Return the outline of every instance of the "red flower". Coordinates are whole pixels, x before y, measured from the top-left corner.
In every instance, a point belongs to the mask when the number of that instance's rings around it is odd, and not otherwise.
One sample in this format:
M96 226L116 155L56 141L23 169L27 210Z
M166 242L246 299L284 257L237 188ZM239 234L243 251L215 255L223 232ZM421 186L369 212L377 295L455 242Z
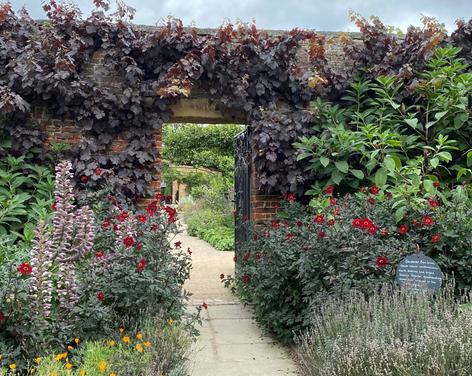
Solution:
M368 203L373 205L377 202L376 201L373 197L369 197L368 199Z
M145 223L147 219L148 218L144 215L138 215L137 218L137 220L143 223Z
M362 228L363 226L363 221L359 218L355 218L354 220L353 218L351 225L352 223L352 227L357 228Z
M262 255L261 252L256 252L255 256L255 260L258 261L260 261L262 259Z
M223 273L220 274L220 279L222 279L223 280L225 276L225 274Z
M378 195L380 191L379 187L375 186L377 185L372 185L374 186L370 187L370 192L374 195Z
M133 237L132 236L128 236L123 239L123 241L124 245L129 248L130 247L132 247L135 243L135 241Z
M428 199L428 201L430 205L432 208L436 208L440 206L440 205L439 201L434 200L430 199Z
M144 270L145 266L146 268L146 264L147 264L145 259L141 259L141 261L140 259L137 266L137 270L140 271Z
M247 262L250 258L251 254L252 253L246 252L248 253L245 253L243 257L243 261Z
M54 212L55 211L57 210L57 203L53 203L51 206L51 208Z
M433 187L437 188L440 187L440 182L435 181L434 183L433 181Z
M431 239L432 243L438 243L441 239L441 233L437 233L433 235Z
M103 220L102 224L102 228L103 230L107 230L110 226L111 224L110 219L107 218Z
M157 231L158 226L156 225L158 224L153 224L150 228L151 231L153 232Z
M187 252L191 257L192 254L192 252L189 247L187 250Z
M136 245L136 247L135 247L137 251L143 250L142 249L143 245L142 242L138 242Z
M423 216L422 221L422 225L427 226L432 226L434 222L432 218L433 217L427 216Z
M97 292L96 297L99 301L104 301L105 297L105 295L102 291L98 291L100 292Z
M96 176L100 176L102 174L102 170L100 168L96 168L95 170L95 174Z
M124 211L118 215L117 218L118 221L122 222L129 218L129 214L125 211Z
M113 229L114 232L117 232L120 228L118 224L114 224L112 229Z
M335 216L339 214L340 212L340 208L338 207L336 207L333 212L334 217Z
M326 235L325 231L321 231L323 230L319 231L318 236L318 238L322 238L321 239L325 237Z
M296 201L296 195L292 193L289 193L287 196L287 200L290 202L292 202Z
M375 262L377 267L382 268L390 264L390 261L384 256L378 256Z
M391 192L387 192L386 195L387 198L390 199L394 196L393 195Z
M149 203L146 209L147 214L152 217L156 214L157 210L157 201L151 201L153 202Z
M289 233L286 235L286 239L289 240L293 239L295 236L293 233Z
M31 274L32 272L32 268L30 264L28 263L22 263L17 269L17 270L21 275L26 276Z
M301 220L297 220L296 222L296 226L298 227L302 227L303 223Z
M403 235L407 233L408 233L409 229L408 225L404 224L401 225L397 227L399 228L397 229L398 233Z
M233 258L233 262L237 262L237 256L234 256Z
M98 250L95 254L95 258L99 259L104 257L105 255L105 254L101 249L99 252Z
M325 194L328 195L334 194L333 193L334 191L334 187L335 186L331 185L327 187L324 191Z
M83 175L80 177L80 181L85 184L87 183L89 178L87 177L89 176Z
M322 224L324 222L325 218L323 214L319 214L314 217L314 222L318 224Z
M180 241L178 241L174 243L175 248L181 248L181 246L182 242Z
M246 274L247 275L243 275L242 277L242 281L247 284L248 283L251 281L251 276Z
M2 311L0 311L0 322L3 322L5 319L5 317Z
M335 206L337 202L336 198L332 197L330 199L330 204L333 206Z
M377 233L378 229L378 227L374 224L373 224L367 229L369 234L373 235Z
M203 307L206 311L208 308L208 304L205 302L202 303L202 309Z
M333 226L335 223L334 219L331 219L327 222L328 226Z
M362 228L366 229L368 230L373 224L373 223L369 218L366 218L362 219Z
M277 220L272 220L271 225L273 229L277 229L281 226L280 225Z

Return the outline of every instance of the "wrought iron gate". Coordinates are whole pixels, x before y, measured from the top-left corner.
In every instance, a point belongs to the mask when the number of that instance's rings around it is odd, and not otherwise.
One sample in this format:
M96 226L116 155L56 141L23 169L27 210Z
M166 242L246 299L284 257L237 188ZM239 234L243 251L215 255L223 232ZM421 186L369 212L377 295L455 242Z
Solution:
M250 177L251 155L251 151L249 139L248 128L246 130L235 137L235 220L235 251L238 252L242 243L246 241L248 237L248 229L250 214Z

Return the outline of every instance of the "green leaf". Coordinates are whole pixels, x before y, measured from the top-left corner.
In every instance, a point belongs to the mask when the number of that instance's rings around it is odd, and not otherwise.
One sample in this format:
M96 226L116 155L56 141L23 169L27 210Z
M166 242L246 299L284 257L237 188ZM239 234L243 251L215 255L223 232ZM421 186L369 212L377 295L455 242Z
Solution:
M430 160L430 164L433 168L437 168L439 164L439 160L438 158L434 158Z
M418 119L414 118L410 119L405 119L405 121L408 125L414 129L417 129L418 127Z
M332 181L337 185L339 185L344 177L344 174L337 170L334 170L331 176Z
M390 157L386 157L384 160L384 165L386 169L390 172L393 172L395 170L396 164L394 159Z
M386 184L387 178L387 170L383 168L379 168L381 169L378 169L375 175L375 183L378 187L382 187Z
M360 170L355 169L351 169L350 171L356 178L360 180L364 179L364 173Z
M325 167L327 167L329 165L330 161L328 158L324 157L320 157L319 159L321 164Z
M452 160L452 156L451 153L444 151L443 152L439 152L437 155L443 160L448 162Z
M432 181L428 179L423 181L423 185L426 192L433 194L434 194L436 190L433 185L433 181Z
M448 112L449 111L444 111L440 112L435 113L435 115L434 116L436 120L439 120L445 116Z
M341 172L345 174L349 171L349 166L347 162L345 161L336 161L335 164L336 168Z
M461 128L464 124L469 118L469 114L464 112L460 113L458 113L454 118L454 128L457 129Z
M407 209L405 206L398 207L394 214L395 221L398 223L399 222L403 219L406 213Z

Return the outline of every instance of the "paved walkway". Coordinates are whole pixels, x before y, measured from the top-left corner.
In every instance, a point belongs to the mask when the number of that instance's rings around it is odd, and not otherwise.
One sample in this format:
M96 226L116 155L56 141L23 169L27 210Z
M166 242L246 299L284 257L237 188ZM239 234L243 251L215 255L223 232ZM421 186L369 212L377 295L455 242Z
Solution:
M181 241L184 248L190 247L192 252L193 268L190 279L184 287L193 294L191 303L196 306L204 302L208 303L208 309L202 311L204 320L200 336L193 350L190 369L192 376L268 376L297 375L295 366L286 349L280 346L274 339L262 335L260 330L252 319L250 309L244 306L226 289L222 285L219 277L221 273L234 275L233 253L217 251L207 243L194 237L188 236L185 232L177 237L174 241Z

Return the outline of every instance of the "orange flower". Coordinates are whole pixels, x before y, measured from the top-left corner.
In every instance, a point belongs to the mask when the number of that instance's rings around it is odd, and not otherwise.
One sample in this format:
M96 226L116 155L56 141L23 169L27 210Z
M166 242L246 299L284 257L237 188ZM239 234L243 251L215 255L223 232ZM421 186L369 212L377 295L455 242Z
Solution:
M142 344L146 347L150 347L151 346L151 342L147 341Z
M127 344L131 343L130 342L130 337L128 336L124 336L122 339L123 342Z

